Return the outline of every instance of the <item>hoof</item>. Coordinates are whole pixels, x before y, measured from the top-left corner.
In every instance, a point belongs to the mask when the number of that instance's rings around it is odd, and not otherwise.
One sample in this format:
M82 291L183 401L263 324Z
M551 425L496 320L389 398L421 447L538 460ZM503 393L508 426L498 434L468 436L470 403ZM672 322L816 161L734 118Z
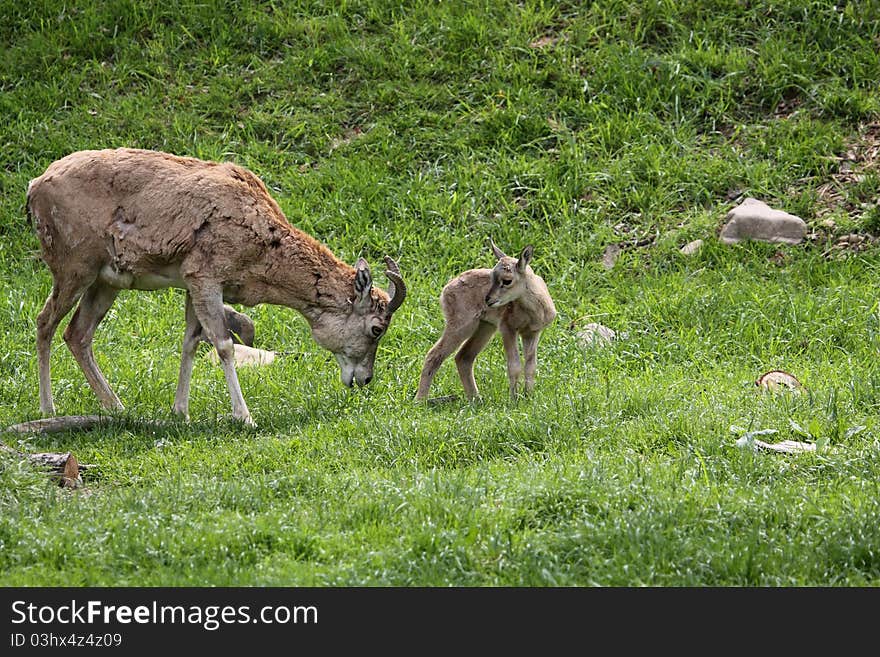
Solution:
M234 417L233 419L238 422L248 427L252 428L256 428L257 425L250 415L242 417Z

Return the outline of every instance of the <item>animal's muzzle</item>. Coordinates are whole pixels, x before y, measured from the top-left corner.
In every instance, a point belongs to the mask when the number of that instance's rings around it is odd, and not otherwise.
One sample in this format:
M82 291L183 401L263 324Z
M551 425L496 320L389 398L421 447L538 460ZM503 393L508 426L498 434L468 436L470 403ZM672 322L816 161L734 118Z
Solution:
M359 387L367 386L371 382L373 378L372 374L362 376L355 374L348 376L344 373L341 380L348 388L353 388L356 382Z

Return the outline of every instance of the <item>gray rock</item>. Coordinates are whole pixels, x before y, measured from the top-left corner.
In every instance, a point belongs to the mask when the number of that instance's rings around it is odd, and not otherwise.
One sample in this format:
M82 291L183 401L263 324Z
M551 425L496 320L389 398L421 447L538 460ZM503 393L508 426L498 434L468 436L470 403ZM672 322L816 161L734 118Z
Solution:
M803 241L807 232L807 225L802 219L789 213L771 208L765 202L752 198L746 198L742 203L729 211L726 217L727 221L721 231L719 238L724 244L733 244L746 240L754 240L774 243L797 244Z

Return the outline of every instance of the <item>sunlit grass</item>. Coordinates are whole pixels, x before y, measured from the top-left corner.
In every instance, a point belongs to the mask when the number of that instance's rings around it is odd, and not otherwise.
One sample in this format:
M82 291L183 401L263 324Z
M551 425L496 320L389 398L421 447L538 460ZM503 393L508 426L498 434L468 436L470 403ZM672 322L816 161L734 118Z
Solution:
M410 292L379 349L375 379L367 389L343 389L333 358L313 342L303 319L291 310L266 305L251 309L259 347L294 352L266 368L239 371L256 430L231 423L229 397L221 371L198 352L189 425L171 417L183 324L182 292L122 293L96 335L95 356L126 408L116 423L91 431L1 438L24 451L71 451L90 468L82 490L62 491L16 459L0 453L0 585L789 586L880 584L880 422L880 261L877 245L827 258L827 247L844 232L877 235L878 162L854 161L858 178L834 178L880 112L880 15L874 4L685 2L507 3L275 2L16 3L0 0L0 323L0 425L39 417L34 321L52 283L23 209L26 184L54 160L74 150L126 145L242 163L263 178L291 221L315 235L348 263L366 256L382 286L381 257L387 253L399 261ZM443 327L437 298L445 281L466 268L491 264L486 235L511 253L532 242L535 269L548 283L560 316L541 338L537 389L531 398L510 401L499 339L476 362L482 401L423 406L413 402L422 360ZM718 244L716 231L739 195L752 195L802 217L816 237L799 246ZM95 413L100 408L58 333L52 358L56 404L62 414ZM734 447L739 430L776 430L773 439L817 442L821 450L797 456L753 453ZM753 381L768 369L787 369L807 386L803 394L762 394ZM613 328L623 339L596 349L579 344L575 331L591 320ZM461 394L451 361L435 377L434 395ZM602 266L603 251L611 243L646 244L624 249L611 271ZM822 186L833 182L842 204L829 210ZM706 243L696 255L684 257L678 248L699 237Z

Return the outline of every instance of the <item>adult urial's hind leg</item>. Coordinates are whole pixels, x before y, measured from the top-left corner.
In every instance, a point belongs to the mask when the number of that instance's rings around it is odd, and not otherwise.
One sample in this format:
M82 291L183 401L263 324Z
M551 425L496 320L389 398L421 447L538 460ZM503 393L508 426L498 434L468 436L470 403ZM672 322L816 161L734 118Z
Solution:
M38 360L40 409L43 415L54 415L55 410L51 388L50 356L52 339L61 320L72 309L86 284L79 280L60 280L55 279L52 290L37 318L37 338L36 343Z
M118 289L111 287L97 280L84 293L70 322L64 332L64 339L91 387L104 407L110 409L122 409L123 405L111 388L96 363L92 347L93 336L98 325L104 317L118 294Z

